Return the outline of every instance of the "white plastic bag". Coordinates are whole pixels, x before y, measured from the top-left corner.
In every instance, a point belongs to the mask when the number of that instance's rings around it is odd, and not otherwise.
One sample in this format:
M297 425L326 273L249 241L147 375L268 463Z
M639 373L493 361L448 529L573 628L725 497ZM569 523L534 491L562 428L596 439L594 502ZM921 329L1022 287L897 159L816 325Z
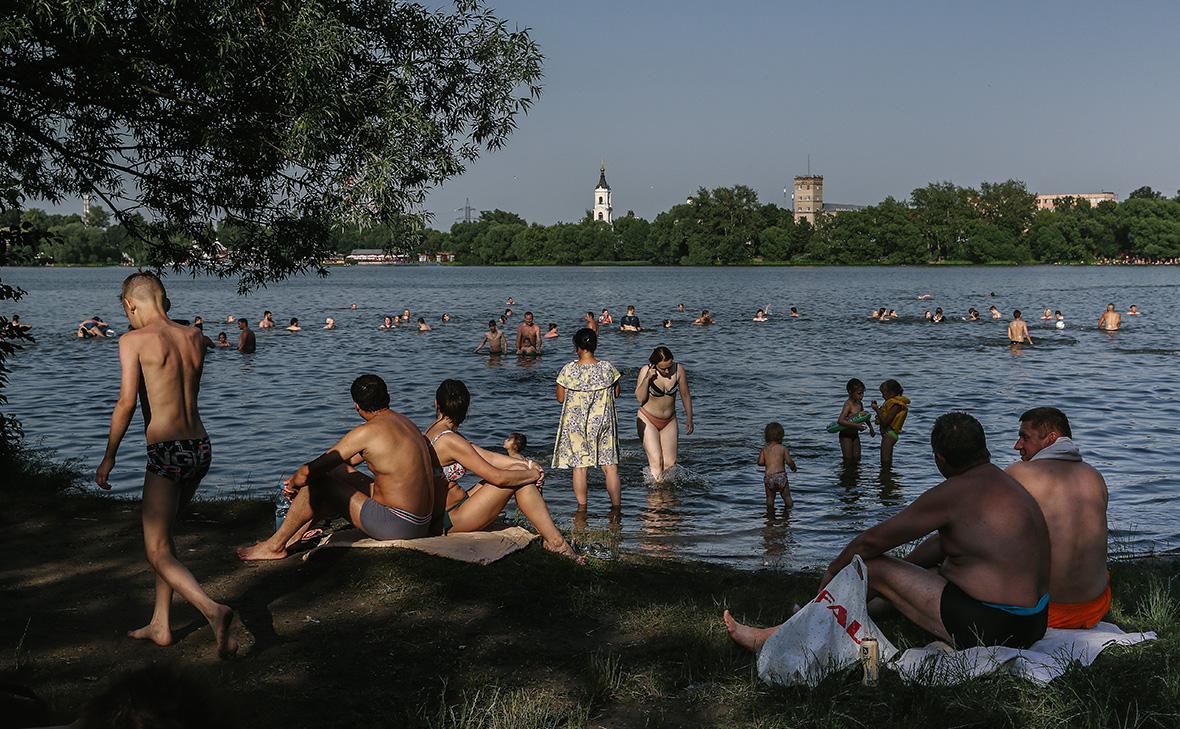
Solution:
M813 687L829 674L846 668L859 661L859 643L862 638L873 637L878 641L880 661L883 665L897 653L897 649L881 633L869 616L867 610L868 568L859 556L854 556L852 562L839 572L817 596L787 621L763 646L758 656L758 670L761 680L786 686L803 683Z

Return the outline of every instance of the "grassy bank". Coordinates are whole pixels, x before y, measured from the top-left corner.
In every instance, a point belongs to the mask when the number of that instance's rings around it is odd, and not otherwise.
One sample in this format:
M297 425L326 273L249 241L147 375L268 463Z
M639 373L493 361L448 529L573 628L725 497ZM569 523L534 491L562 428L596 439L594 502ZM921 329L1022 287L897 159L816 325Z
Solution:
M752 657L730 644L719 619L726 606L745 622L777 623L815 592L817 575L740 571L717 566L626 555L580 567L534 547L485 568L395 550L330 550L311 559L242 566L232 548L266 534L273 521L269 504L239 501L199 502L183 519L176 550L214 597L234 605L251 637L243 656L225 663L214 658L210 630L192 608L177 602L173 618L177 644L166 649L130 640L123 634L148 620L153 582L141 555L137 503L57 490L61 472L32 484L5 478L3 521L6 551L0 595L0 637L4 678L35 688L66 721L116 673L154 662L182 664L216 688L247 727L401 726L464 728L724 726L745 727L1173 727L1180 723L1180 632L1173 624L1180 595L1177 562L1158 560L1113 565L1116 622L1127 630L1158 630L1162 640L1132 649L1110 649L1089 669L1074 669L1045 690L1010 678L985 679L954 689L909 688L888 672L877 689L861 688L857 671L829 678L815 690L770 688L757 681ZM927 641L897 619L882 626L901 645ZM605 540L603 534L574 534L583 540Z

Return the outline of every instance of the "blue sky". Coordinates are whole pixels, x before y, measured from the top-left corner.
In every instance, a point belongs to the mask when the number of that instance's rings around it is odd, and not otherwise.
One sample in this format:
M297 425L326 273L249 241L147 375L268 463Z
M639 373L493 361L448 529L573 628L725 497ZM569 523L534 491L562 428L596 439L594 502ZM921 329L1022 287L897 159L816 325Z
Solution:
M783 204L783 188L812 161L812 171L824 175L827 201L872 204L889 195L901 198L930 181L950 180L963 185L1017 178L1035 191L1058 193L1110 190L1122 196L1144 184L1175 195L1180 175L1180 3L1004 2L693 2L544 2L540 0L490 0L499 17L531 29L546 56L544 93L503 150L487 154L427 199L435 227L448 229L468 196L476 209L506 208L540 223L577 220L591 204L600 160L605 160L617 216L631 210L650 219L699 188L747 184L765 201Z

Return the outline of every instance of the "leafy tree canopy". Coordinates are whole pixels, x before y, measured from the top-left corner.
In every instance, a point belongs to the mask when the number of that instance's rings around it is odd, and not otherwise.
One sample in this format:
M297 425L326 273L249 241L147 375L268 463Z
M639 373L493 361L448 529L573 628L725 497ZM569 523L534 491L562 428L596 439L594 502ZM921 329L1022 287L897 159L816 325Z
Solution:
M457 174L484 149L500 147L540 92L542 54L526 30L511 30L477 0L459 0L443 11L402 0L327 0L320 2L213 0L197 3L161 3L144 0L13 0L0 23L0 213L32 198L56 202L89 192L101 199L117 223L146 243L149 263L237 277L243 289L319 265L333 251L332 231L342 225L383 225L407 235L421 226L420 208L426 189ZM212 256L220 227L232 226L234 245L227 257Z

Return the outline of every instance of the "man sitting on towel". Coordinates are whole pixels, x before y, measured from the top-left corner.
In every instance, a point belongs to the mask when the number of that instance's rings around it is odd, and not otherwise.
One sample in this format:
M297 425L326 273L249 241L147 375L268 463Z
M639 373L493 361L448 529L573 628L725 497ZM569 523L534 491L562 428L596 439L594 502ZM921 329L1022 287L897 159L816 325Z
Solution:
M1056 408L1042 407L1026 411L1020 418L1019 437L1014 446L1022 460L1008 466L1007 473L1021 483L1038 502L1048 525L1051 547L1050 594L1048 625L1052 628L1092 628L1106 615L1112 602L1107 567L1107 514L1108 494L1105 481L1098 471L1083 461L1079 450L1072 440L1070 425L1065 414Z
M284 484L284 491L292 500L284 522L268 540L237 550L242 560L282 559L287 556L287 548L298 541L314 520L338 513L345 514L355 526L369 536L379 540L412 539L441 533L441 510L435 508L440 491L436 489L431 451L421 432L408 418L392 411L386 383L377 375L363 375L352 382L351 393L356 412L365 422L348 433L326 453L300 467ZM363 461L372 472L372 477L355 469Z
M980 422L966 413L948 413L937 418L930 437L937 468L947 479L921 495L901 513L857 536L830 565L820 584L821 589L858 554L868 563L869 590L885 599L916 625L961 649L982 645L1003 645L1025 649L1043 637L1046 630L1050 560L1048 527L1037 503L1019 483L992 464ZM738 624L726 610L724 618L732 639L755 652L778 628L758 629ZM928 536L904 561L887 555L887 551Z

